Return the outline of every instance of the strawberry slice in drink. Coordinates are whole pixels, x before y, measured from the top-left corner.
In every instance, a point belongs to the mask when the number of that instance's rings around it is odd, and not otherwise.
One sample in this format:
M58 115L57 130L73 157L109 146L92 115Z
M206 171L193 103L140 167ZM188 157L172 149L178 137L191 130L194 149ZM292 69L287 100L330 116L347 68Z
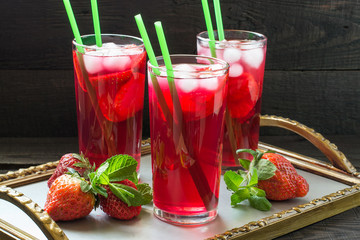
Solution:
M248 118L249 114L255 106L259 97L260 91L260 86L251 74L245 71L240 77L236 78L229 78L228 96L228 100L227 104L232 118L238 118L241 122L245 122Z
M147 57L145 50L143 53L131 56L131 68L134 73L136 72L140 72L145 73L146 65L146 55ZM145 72L142 72L143 71Z
M86 87L83 76L78 59L77 52L75 51L73 51L73 55L74 73L75 75L79 85L84 92L87 92ZM80 57L82 57L81 55Z
M118 116L115 110L115 100L118 93L122 88L133 76L131 69L127 71L114 73L97 76L89 77L89 81L94 88L100 109L105 118L113 122L123 121L122 116Z
M118 121L122 121L134 116L137 112L143 108L143 100L144 92L142 87L141 89L141 85L144 84L145 78L144 74L138 72L133 74L131 80L126 82L117 93L115 98L114 109L116 113L117 119Z

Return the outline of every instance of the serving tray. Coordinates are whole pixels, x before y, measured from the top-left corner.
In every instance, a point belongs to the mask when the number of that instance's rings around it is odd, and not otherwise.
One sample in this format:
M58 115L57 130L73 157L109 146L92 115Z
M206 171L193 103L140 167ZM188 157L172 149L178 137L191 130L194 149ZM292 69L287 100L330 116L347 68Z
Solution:
M321 161L263 143L258 144L261 150L273 150L283 155L293 163L300 174L306 178L310 186L310 191L306 197L280 202L272 202L273 206L270 211L264 212L249 208L246 203L234 208L230 205L230 193L226 188L222 178L220 186L219 215L214 221L205 225L194 227L181 227L162 222L152 215L152 205L146 205L138 217L130 221L121 221L108 217L100 210L93 211L88 217L77 221L56 223L41 209L44 205L48 189L46 181L56 168L57 162L52 162L0 175L0 198L6 201L0 200L0 239L98 239L102 238L115 239L271 239L311 224L339 213L360 205L360 175L346 157L331 143L320 134L309 128L295 121L279 117L266 115L261 117L261 126L274 126L288 129L304 137L310 141L328 157L330 163ZM143 141L140 173L142 181L151 184L150 140Z

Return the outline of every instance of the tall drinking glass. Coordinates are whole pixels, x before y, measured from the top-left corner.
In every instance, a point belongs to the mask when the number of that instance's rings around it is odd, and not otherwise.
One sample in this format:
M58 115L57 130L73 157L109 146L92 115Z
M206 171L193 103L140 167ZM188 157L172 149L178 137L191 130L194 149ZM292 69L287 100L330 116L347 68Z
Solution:
M246 153L236 155L236 149L249 148L255 150L258 146L259 132L260 112L263 81L267 42L267 38L263 35L259 33L239 30L224 30L225 40L221 41L210 41L207 32L202 32L197 35L197 51L199 55L211 56L215 53L216 57L224 60L229 63L230 67L229 72L229 87L227 99L227 108L224 140L223 161L223 167L225 168L239 165L237 158L250 158L250 155ZM217 39L217 32L215 31L215 39ZM213 47L212 51L209 46Z
M102 39L103 43L102 47L97 47L95 43L95 35L90 35L82 36L83 45L78 44L74 39L73 44L73 55L77 112L79 147L79 151L89 158L91 163L95 163L97 167L108 158L117 154L127 154L133 156L140 164L143 108L144 93L146 54L142 40L138 38L126 35L102 34Z
M170 55L173 66L173 71L166 71L162 57L157 58L159 67L152 66L148 61L149 104L150 115L151 150L153 181L153 198L155 215L162 220L176 224L196 224L208 222L216 217L219 192L219 186L221 171L221 162L224 119L225 115L228 72L228 64L220 59L190 55Z

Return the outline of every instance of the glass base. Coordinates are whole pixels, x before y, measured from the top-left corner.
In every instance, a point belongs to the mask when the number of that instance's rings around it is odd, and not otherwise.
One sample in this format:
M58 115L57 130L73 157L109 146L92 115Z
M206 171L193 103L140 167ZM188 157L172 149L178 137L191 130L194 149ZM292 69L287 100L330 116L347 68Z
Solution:
M154 206L153 211L155 216L161 220L165 222L170 223L176 225L184 225L193 226L207 223L215 219L217 215L217 209L205 213L190 215L179 215L164 211Z

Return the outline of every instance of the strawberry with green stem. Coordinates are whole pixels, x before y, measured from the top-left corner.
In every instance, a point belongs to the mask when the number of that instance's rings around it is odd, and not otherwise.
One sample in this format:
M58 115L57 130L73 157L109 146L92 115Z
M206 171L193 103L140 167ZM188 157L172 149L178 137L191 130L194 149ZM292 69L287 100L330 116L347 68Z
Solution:
M94 194L95 193L91 191L91 187L87 181L79 175L79 173L74 170L69 170L73 173L69 174L64 174L55 179L50 188L48 192L47 197L45 204L44 209L51 217L55 221L68 221L78 219L87 216L93 209L96 205L96 198Z
M69 153L64 155L63 155L59 161L57 167L52 175L49 179L47 183L49 188L50 188L55 179L69 171L68 170L68 168L71 168L78 172L82 176L86 176L89 172L94 170L94 166L91 166L91 165L88 160L83 154Z

